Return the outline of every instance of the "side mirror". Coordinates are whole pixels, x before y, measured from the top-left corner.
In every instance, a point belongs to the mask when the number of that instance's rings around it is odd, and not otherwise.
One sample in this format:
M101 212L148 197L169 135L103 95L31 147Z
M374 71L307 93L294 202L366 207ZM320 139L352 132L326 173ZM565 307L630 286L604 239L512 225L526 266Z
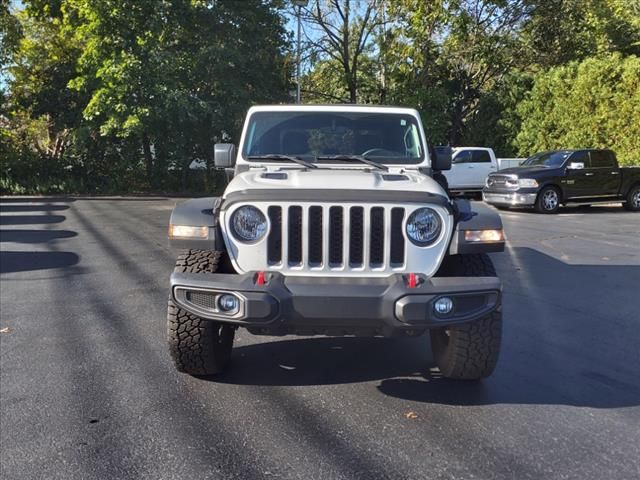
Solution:
M234 144L224 143L220 144L215 144L214 149L214 164L216 168L232 168L235 166L236 154L236 148Z
M567 168L571 170L579 170L584 169L584 162L570 162Z
M441 171L450 170L452 163L452 148L448 146L435 146L433 150L434 154L432 159L432 163L431 168L434 170Z

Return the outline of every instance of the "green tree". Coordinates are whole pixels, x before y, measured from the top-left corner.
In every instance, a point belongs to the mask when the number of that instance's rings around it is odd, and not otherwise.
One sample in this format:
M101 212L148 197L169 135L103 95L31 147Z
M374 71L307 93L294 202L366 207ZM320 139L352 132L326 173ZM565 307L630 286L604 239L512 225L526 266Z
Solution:
M49 166L78 181L81 189L96 191L175 187L176 173L181 174L184 185L189 164L195 159L211 160L214 142L237 137L246 110L251 104L286 100L290 79L288 37L285 31L282 0L139 0L24 0L24 11L1 16L3 29L8 20L17 20L25 36L11 49L5 49L7 36L3 34L2 53L7 52L10 68L6 114L2 125L9 131L2 138L3 146L11 144L14 151L28 151L42 161L33 168L48 172L40 178L51 176Z
M640 55L640 0L532 0L533 13L525 25L522 36L524 41L530 46L528 55L532 62L545 68L564 64L570 61L583 59L590 56L619 52L625 55Z
M542 150L572 148L610 148L616 151L620 164L640 164L640 58L633 56L623 57L619 52L608 56L589 58L579 62L572 62L565 66L556 67L537 75L532 89L527 97L517 108L522 121L522 126L516 140L521 155L528 155Z
M69 0L69 25L84 48L80 60L80 75L70 84L78 90L91 92L91 97L84 111L84 118L99 129L100 135L139 140L148 177L154 187L160 186L169 166L176 163L182 168L194 158L210 158L214 139L237 133L242 115L251 102L279 100L287 89L283 45L285 41L282 20L271 3L253 0L243 2L225 1L187 1L175 0L130 2L121 0L90 2L83 0Z

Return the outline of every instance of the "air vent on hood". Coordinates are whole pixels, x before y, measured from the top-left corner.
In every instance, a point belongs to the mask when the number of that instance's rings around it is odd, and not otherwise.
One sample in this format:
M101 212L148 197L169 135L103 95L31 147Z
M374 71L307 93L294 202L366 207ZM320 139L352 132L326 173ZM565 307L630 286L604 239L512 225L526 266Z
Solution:
M388 181L401 181L410 180L408 179L410 178L405 175L397 174L383 174L382 176L383 180Z
M286 180L289 176L285 173L279 172L266 172L261 175L261 178L267 179L282 180Z

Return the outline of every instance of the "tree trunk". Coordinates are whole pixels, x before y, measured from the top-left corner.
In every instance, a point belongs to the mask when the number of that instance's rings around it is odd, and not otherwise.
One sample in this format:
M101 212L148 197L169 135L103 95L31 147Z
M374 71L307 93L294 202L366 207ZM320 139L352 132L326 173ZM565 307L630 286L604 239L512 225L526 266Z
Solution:
M350 96L350 103L355 104L357 103L357 83L354 77L353 72L348 81L349 92Z
M151 151L150 140L147 133L143 133L142 137L142 141L143 151L145 162L147 178L150 184L152 183L153 169L153 159Z

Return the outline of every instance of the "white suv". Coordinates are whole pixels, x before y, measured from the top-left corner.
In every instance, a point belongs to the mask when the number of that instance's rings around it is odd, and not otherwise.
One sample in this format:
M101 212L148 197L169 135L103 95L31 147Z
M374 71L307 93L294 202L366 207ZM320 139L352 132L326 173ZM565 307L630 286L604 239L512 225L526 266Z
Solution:
M172 276L168 315L169 348L178 370L199 375L220 373L231 356L235 330L241 326L256 334L417 336L429 330L435 360L445 377L474 380L489 375L495 367L500 346L501 326L501 286L487 253L504 250L504 237L499 216L483 206L449 198L447 190L435 178L451 166L451 149L435 150L429 148L418 112L412 109L356 106L255 106L249 110L237 151L233 144L215 145L215 164L234 176L221 197L194 199L177 206L172 213L169 230L170 245L181 250Z

